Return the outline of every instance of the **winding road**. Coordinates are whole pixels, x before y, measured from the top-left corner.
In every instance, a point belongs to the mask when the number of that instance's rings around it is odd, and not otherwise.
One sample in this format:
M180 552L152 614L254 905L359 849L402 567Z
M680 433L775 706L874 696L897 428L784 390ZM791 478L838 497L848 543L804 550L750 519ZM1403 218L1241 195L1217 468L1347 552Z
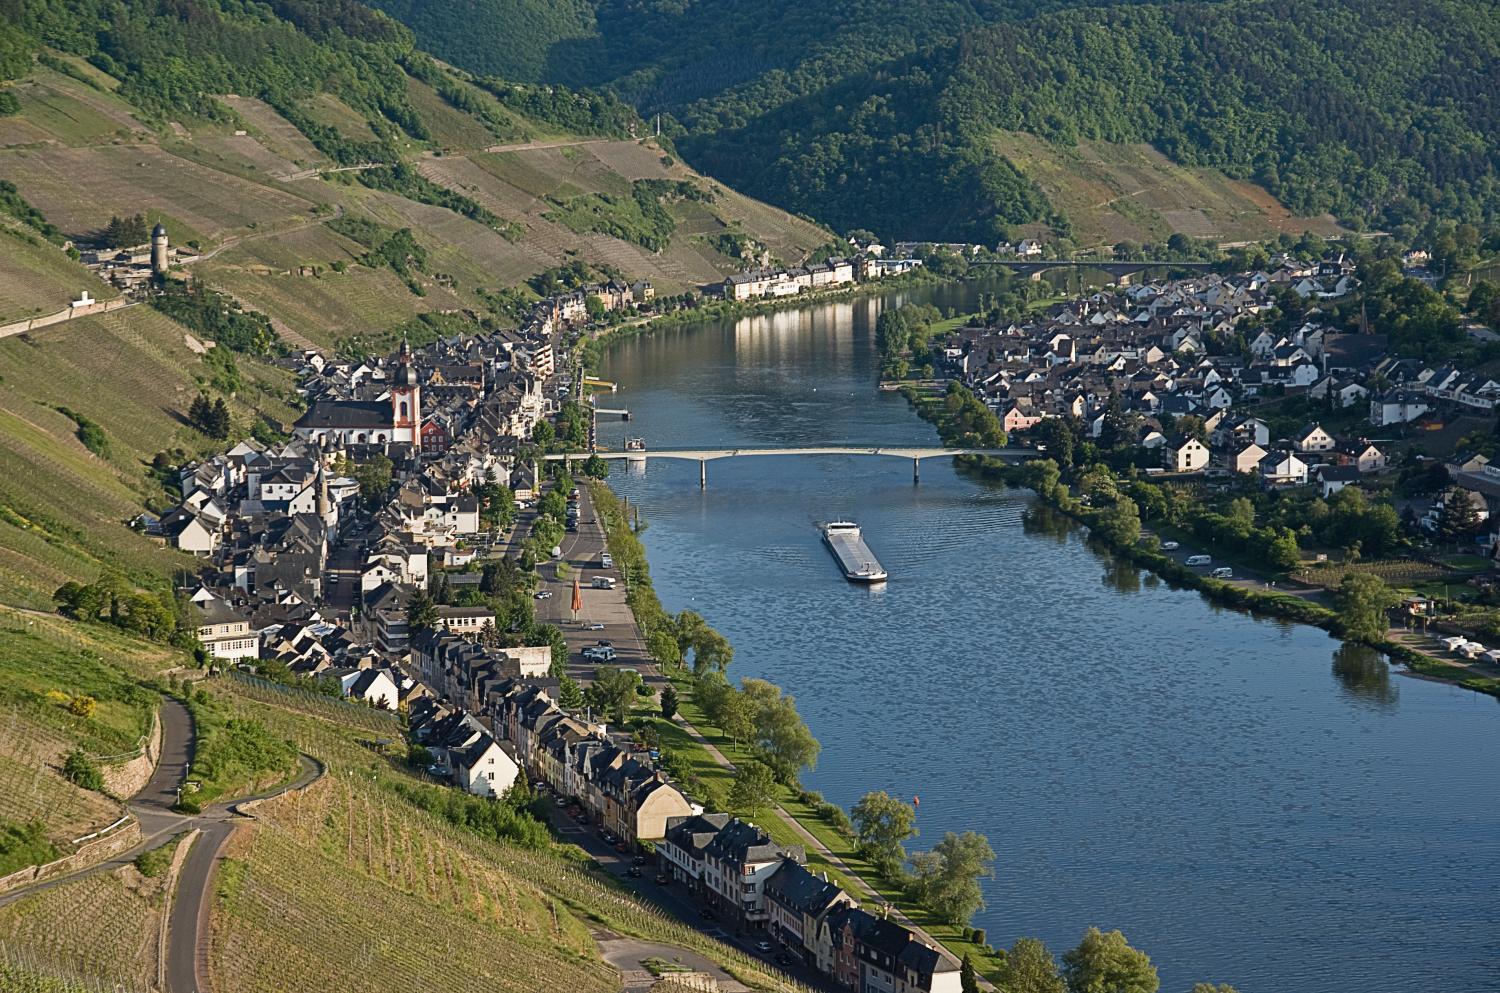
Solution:
M323 764L306 755L300 755L301 771L295 780L260 793L214 804L195 816L172 810L192 761L196 730L190 711L176 699L165 698L161 707L162 749L155 771L144 787L127 802L127 810L139 822L142 840L134 848L74 873L49 879L0 896L0 907L46 890L128 865L143 853L161 847L180 834L197 829L198 834L179 872L169 913L165 971L167 993L207 993L209 987L203 979L209 944L208 896L225 843L249 816L240 810L241 805L303 789L324 774Z

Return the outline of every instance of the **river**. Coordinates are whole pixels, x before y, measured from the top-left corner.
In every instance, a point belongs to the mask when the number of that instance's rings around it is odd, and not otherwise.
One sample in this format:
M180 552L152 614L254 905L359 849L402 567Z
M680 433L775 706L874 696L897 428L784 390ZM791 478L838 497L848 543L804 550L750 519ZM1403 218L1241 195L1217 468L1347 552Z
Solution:
M872 788L920 799L918 848L965 828L986 833L1000 859L975 922L998 947L1026 934L1041 938L1060 956L1090 925L1120 929L1160 967L1164 993L1185 993L1195 981L1233 982L1243 993L1404 993L1500 991L1500 713L1495 699L1395 674L1374 654L1344 649L1322 631L1228 612L1101 555L1067 524L1033 513L1030 494L965 478L943 459L925 461L919 486L902 459L841 457L729 459L708 463L708 489L699 491L697 464L660 460L611 482L643 510L655 584L668 610L697 609L737 647L731 675L764 677L791 691L824 750L806 785L847 806ZM628 429L656 448L938 443L901 397L875 390L874 315L889 301L867 298L746 319L665 330L615 343L603 372L621 385L611 404L633 412ZM847 584L819 540L817 521L855 518L892 578L874 590ZM973 288L917 291L944 306L973 307ZM617 445L627 427L601 423L601 439Z

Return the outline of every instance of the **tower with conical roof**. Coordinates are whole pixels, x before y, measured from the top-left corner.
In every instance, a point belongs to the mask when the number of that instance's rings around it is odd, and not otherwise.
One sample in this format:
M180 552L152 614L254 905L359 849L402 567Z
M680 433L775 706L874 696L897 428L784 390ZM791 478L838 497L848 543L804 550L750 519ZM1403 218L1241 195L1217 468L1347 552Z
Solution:
M154 227L151 234L151 264L153 273L159 276L165 275L168 269L169 241L166 227L159 221Z

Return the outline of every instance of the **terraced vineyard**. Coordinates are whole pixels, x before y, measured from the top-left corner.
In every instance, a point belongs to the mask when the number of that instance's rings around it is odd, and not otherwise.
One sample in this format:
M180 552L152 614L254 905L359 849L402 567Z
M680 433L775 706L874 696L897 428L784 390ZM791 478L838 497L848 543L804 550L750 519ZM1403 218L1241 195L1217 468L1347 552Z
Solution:
M0 933L13 948L22 949L31 957L76 976L108 981L112 990L117 982L143 990L155 986L164 878L148 879L129 866L112 872L100 873L41 892L0 909ZM0 965L0 989L16 989L5 985L3 969Z

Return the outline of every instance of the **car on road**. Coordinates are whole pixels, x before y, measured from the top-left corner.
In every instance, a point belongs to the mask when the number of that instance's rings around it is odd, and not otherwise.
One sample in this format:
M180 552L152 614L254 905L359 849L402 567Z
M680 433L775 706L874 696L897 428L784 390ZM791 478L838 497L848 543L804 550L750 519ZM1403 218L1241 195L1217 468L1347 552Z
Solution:
M582 650L581 656L587 661L592 661L606 663L614 660L616 656L616 652L613 648L609 648L594 646L590 646Z
M611 555L607 552L601 554L600 561L601 568L608 569L613 568L614 563Z
M1163 551L1175 551L1180 548L1180 544L1175 541L1166 541L1161 543L1160 548Z
M634 878L640 878L643 874L641 869L637 866L632 866L627 871L627 876Z
M585 626L587 630L596 631L604 630L606 626L601 622L592 622Z
M762 954L770 953L772 949L771 942L764 940L756 942L755 949Z
M1228 567L1219 567L1212 570L1210 577L1215 579L1226 580L1234 578L1232 568Z
M637 855L632 860L632 865L641 866L646 864L647 860L645 856Z
M705 907L700 910L700 917L705 920L715 920L716 918L714 912L709 908Z
M775 961L779 965L784 967L792 965L794 960L787 954L783 952L778 954Z
M613 647L611 641L606 639L601 639L596 641L596 645L600 647Z
M663 873L659 873L655 878L655 883L659 885L667 885L669 882L669 877Z
M552 597L552 592L548 590L542 590L534 594L534 598L538 600L549 599Z

